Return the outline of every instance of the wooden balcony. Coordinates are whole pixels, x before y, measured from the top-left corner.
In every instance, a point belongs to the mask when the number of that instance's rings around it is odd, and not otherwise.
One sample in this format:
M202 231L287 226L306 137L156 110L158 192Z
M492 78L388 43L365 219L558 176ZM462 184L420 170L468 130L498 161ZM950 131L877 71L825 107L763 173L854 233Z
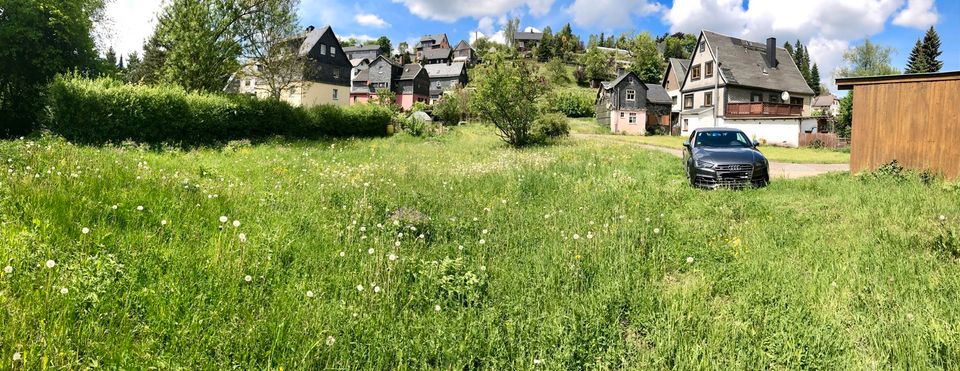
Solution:
M734 117L743 116L801 116L803 109L802 105L762 102L732 103L727 102L726 106L725 115Z

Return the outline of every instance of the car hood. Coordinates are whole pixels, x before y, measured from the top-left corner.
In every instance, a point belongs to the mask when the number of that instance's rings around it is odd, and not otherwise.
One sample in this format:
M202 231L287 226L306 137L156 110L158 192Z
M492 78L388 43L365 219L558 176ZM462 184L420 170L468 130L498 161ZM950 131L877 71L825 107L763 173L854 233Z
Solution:
M760 160L765 159L763 155L757 150L750 148L702 148L696 148L693 152L693 157L698 160L710 162L716 164L752 164Z

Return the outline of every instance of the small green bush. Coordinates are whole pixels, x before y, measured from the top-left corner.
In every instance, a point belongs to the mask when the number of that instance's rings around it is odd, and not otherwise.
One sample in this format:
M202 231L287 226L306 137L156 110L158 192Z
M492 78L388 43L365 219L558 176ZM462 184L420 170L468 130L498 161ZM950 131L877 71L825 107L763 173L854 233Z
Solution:
M537 119L534 123L534 133L541 142L546 140L569 136L570 127L567 118L560 114L547 114Z
M594 100L592 96L586 94L567 91L558 91L551 94L547 98L547 111L561 113L569 117L592 117L595 111L594 104Z
M296 138L313 138L325 136L366 136L385 135L391 116L389 109L364 105L346 108L331 106L321 106L304 109L291 106L285 102L273 100L262 100L246 96L225 96L213 94L191 93L175 86L151 86L131 85L107 78L93 80L63 75L50 84L47 95L48 129L72 141L83 143L121 142L127 140L149 143L177 143L187 145L198 145L220 143L234 140L263 138L278 135Z

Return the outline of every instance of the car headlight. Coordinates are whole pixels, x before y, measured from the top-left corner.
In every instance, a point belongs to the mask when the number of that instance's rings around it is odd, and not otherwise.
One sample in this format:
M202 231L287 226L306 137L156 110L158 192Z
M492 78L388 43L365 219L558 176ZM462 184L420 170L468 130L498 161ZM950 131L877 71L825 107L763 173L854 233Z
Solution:
M768 161L765 159L762 158L755 160L754 166L757 167L765 167L768 165Z
M715 164L707 161L701 160L695 160L695 167L700 168L711 168L715 167Z

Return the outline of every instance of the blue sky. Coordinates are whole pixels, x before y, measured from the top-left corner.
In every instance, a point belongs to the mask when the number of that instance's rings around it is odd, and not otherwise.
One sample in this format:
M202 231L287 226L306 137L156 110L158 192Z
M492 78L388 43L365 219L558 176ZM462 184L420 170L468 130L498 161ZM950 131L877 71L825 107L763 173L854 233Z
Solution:
M375 38L386 34L396 45L403 41L414 43L422 34L447 33L452 44L479 33L496 39L506 17L521 17L521 28L532 27L539 29L549 25L556 31L567 22L585 40L590 33L648 32L655 34L680 31L693 33L706 29L761 42L769 36L777 37L779 42L798 39L808 46L812 57L821 67L825 82L830 83L830 72L840 64L843 51L869 37L876 42L894 47L898 51L893 57L894 66L903 69L911 47L930 25L934 25L941 36L944 70L960 70L960 0L808 0L800 1L766 0L397 0L301 0L301 24L318 26L331 25L339 37ZM163 0L115 0L108 10L115 22L113 31L104 43L125 52L136 50L152 30L152 19Z

